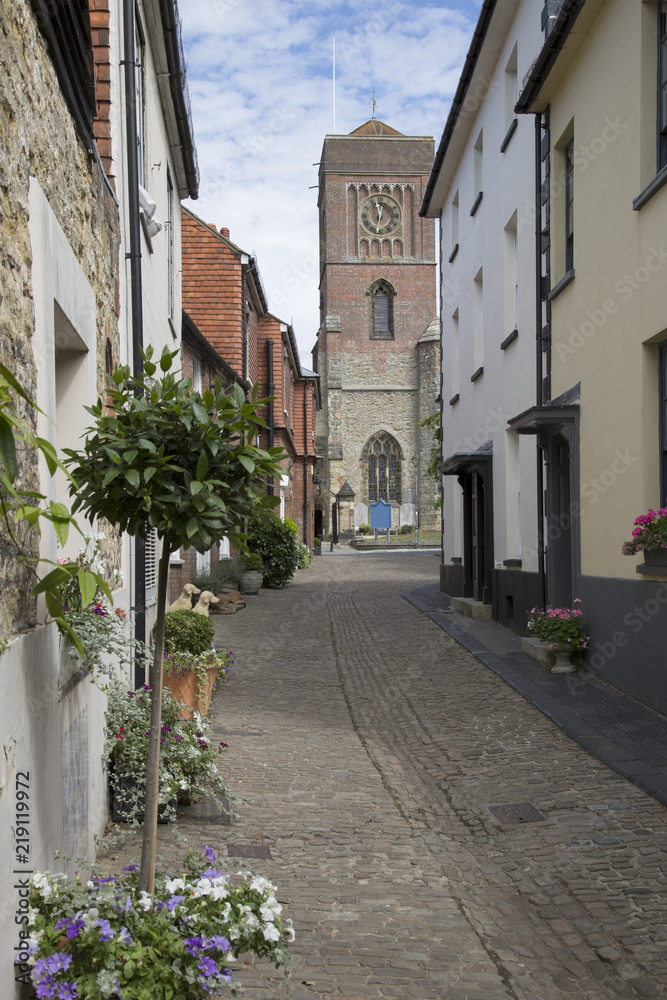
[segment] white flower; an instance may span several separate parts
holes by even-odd
[[[144,911],[148,911],[152,908],[153,902],[151,897],[145,890],[141,890],[139,894],[139,898],[136,904],[141,907]]]
[[[270,895],[268,899],[260,906],[260,912],[264,921],[273,921],[282,911],[282,905],[277,900],[274,895]]]
[[[185,881],[179,877],[175,879],[167,879],[165,882],[165,890],[171,895],[176,894],[176,889],[185,889]]]
[[[83,917],[84,929],[88,930],[97,925],[96,922],[99,916],[99,909],[93,906]],[[82,911],[77,911],[76,918],[80,915]]]
[[[225,933],[229,940],[232,941],[238,939],[240,936],[240,928],[236,925],[232,924],[226,929]]]
[[[287,934],[288,943],[292,943],[295,939],[295,932],[293,927],[293,923],[292,919],[286,919],[284,929]]]
[[[254,876],[251,881],[249,886],[250,890],[261,892],[268,891],[272,893],[276,891],[277,887],[268,880],[260,876]]]
[[[262,932],[264,939],[268,942],[280,940],[280,932],[274,924],[269,923],[262,925]]]

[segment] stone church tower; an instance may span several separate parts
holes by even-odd
[[[437,529],[440,523],[435,480],[425,475],[430,456],[432,433],[417,426],[420,419],[438,409],[440,354],[439,322],[436,317],[435,220],[418,217],[419,209],[434,157],[433,138],[405,136],[374,118],[348,135],[330,135],[325,138],[319,173],[320,292],[320,324],[313,365],[320,374],[323,404],[318,416],[317,453],[321,458],[318,471],[325,488],[321,492],[323,532],[329,531],[331,498],[347,480],[355,494],[355,527],[369,521],[368,503],[381,498],[392,503],[393,527],[414,522],[415,453],[419,454],[419,526]],[[341,513],[341,529],[349,527],[348,515]]]

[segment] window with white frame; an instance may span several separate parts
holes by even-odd
[[[518,249],[517,212],[514,212],[504,231],[504,326],[504,336],[518,329]]]
[[[458,396],[459,392],[460,364],[459,325],[459,310],[457,309],[452,316],[451,358],[451,387],[452,397]]]
[[[474,279],[473,286],[473,367],[475,376],[480,371],[484,363],[483,313],[483,270],[481,267]]]
[[[517,56],[519,47],[515,44],[505,68],[505,134],[510,128],[515,118],[515,114],[514,110],[518,97],[518,73],[517,69],[518,63]]]

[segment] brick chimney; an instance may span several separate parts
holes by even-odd
[[[222,236],[228,239],[230,238],[230,232],[229,228],[225,227],[220,227],[219,231]]]

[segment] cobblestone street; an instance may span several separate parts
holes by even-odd
[[[650,997],[667,996],[664,807],[575,744],[535,708],[400,596],[404,591],[434,582],[439,564],[433,554],[374,554],[319,558],[285,590],[262,590],[239,615],[216,619],[220,645],[233,650],[238,661],[214,700],[214,729],[231,745],[225,756],[229,787],[248,797],[230,826],[177,824],[193,845],[209,843],[224,855],[229,844],[268,846],[272,858],[251,863],[275,882],[295,926],[293,1000],[399,998],[464,1000]],[[268,965],[239,967],[248,1000],[281,996],[281,976]],[[160,828],[161,853],[183,853],[171,829]],[[490,807],[519,804],[514,821]]]

